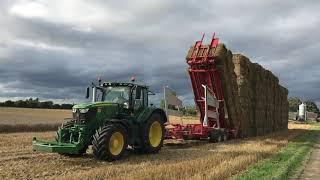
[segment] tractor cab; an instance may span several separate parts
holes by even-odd
[[[98,86],[92,86],[92,103],[101,102],[116,103],[118,104],[125,109],[126,109],[131,112],[133,112],[145,107],[148,107],[148,95],[154,94],[148,89],[148,87],[147,86],[130,83],[107,82],[106,82],[104,83],[103,83]],[[87,88],[87,98],[89,98],[90,90],[90,88]]]

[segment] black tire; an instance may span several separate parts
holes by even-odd
[[[103,160],[111,161],[119,159],[124,153],[128,145],[128,140],[127,134],[125,129],[119,125],[114,125],[110,124],[112,125],[107,125],[98,129],[94,135],[93,138],[92,144],[93,154],[96,159]],[[110,147],[111,140],[112,142],[113,135],[118,137],[120,141],[119,149],[112,152],[113,151],[111,145]],[[113,140],[115,141],[113,142],[117,141],[118,144],[118,140]],[[123,144],[121,149],[121,146],[122,142]],[[114,145],[117,146],[119,145]],[[119,152],[117,151],[120,150]]]
[[[222,134],[222,141],[227,141],[228,139],[228,133],[225,131],[223,131]]]
[[[162,116],[158,113],[153,113],[147,121],[145,125],[143,126],[142,141],[141,147],[138,148],[138,151],[142,151],[145,153],[158,153],[161,149],[163,145],[163,142],[165,133],[164,120]],[[151,136],[149,136],[150,130],[152,125],[158,125],[158,123],[160,124],[161,132],[162,133],[160,139],[156,141],[161,141],[159,142],[152,142],[152,139],[148,138]]]
[[[221,142],[222,140],[222,134],[220,130],[216,129],[215,129],[211,131],[209,138],[209,142],[216,143]]]

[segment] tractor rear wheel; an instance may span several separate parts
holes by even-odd
[[[141,150],[146,153],[158,153],[163,145],[164,135],[165,134],[164,129],[164,123],[163,125],[164,120],[162,116],[161,115],[157,113],[153,113],[150,117],[146,123],[143,128]]]
[[[112,161],[120,158],[124,153],[128,145],[127,142],[127,135],[125,130],[123,127],[115,125],[107,125],[103,127],[101,127],[98,129],[93,137],[92,145],[93,153],[93,154],[96,159],[103,160]]]

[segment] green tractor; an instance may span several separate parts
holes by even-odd
[[[168,121],[165,112],[161,109],[157,108],[152,105],[148,106],[148,95],[154,94],[146,86],[133,83],[108,83],[110,82],[102,83],[100,81],[98,86],[93,84],[92,89],[92,103],[87,103],[74,105],[72,110],[73,118],[66,122],[58,129],[55,141],[40,141],[33,137],[33,150],[37,151],[54,152],[65,155],[81,155],[86,153],[88,146],[92,145],[93,154],[96,159],[112,161],[120,158],[129,147],[134,150],[147,153],[156,153],[162,148],[165,131],[164,124]],[[87,99],[90,93],[90,88],[87,88]]]

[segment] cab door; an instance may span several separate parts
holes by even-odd
[[[139,112],[143,109],[144,105],[143,90],[144,89],[139,86],[137,86],[133,89],[132,94],[132,109],[134,114],[139,114]]]

